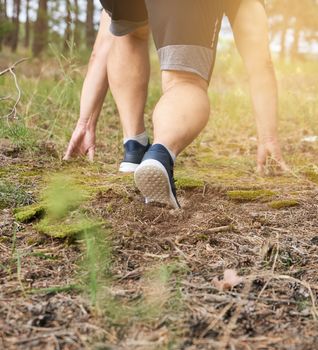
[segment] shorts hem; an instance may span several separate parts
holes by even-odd
[[[112,34],[116,36],[123,36],[133,32],[137,29],[144,26],[148,24],[148,20],[139,22],[134,22],[123,20],[113,20],[112,19],[111,24],[109,29]]]
[[[211,74],[210,73],[214,64],[214,59],[215,55],[214,50],[205,47],[194,45],[171,45],[160,48],[158,52],[160,62],[161,70],[171,70],[184,71],[194,73],[200,76],[205,80],[209,82]]]
[[[197,75],[204,79],[205,81],[209,82],[210,79],[209,74],[203,74],[198,70],[190,66],[183,65],[181,64],[162,64],[160,67],[161,71],[179,71],[192,73]]]

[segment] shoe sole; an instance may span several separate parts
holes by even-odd
[[[131,173],[135,172],[136,168],[140,165],[138,164],[126,162],[122,162],[120,165],[119,170],[119,172],[127,173]]]
[[[149,159],[142,162],[138,167],[135,172],[134,176],[136,185],[142,194],[146,199],[146,203],[153,202],[157,202],[169,205],[176,209],[180,208],[177,202],[175,197],[172,192],[168,174],[164,166],[158,161],[151,159]]]

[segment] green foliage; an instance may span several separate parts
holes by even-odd
[[[13,207],[27,205],[33,202],[33,198],[31,194],[22,186],[20,185],[16,185],[5,180],[0,179],[0,209],[5,208],[11,208]]]
[[[89,194],[82,189],[76,182],[73,176],[62,173],[55,175],[50,179],[49,184],[47,188],[43,194],[43,200],[47,208],[47,212],[50,220],[57,220],[68,216],[70,212],[76,210],[83,202],[89,198]]]
[[[0,40],[1,40],[6,37],[6,36],[12,32],[13,28],[13,23],[10,21],[6,19],[0,18],[1,19],[0,24]]]
[[[110,267],[111,265],[111,242],[110,244],[111,229],[96,228],[90,228],[83,230],[82,239],[84,246],[84,257],[80,265],[82,278],[82,282],[84,285],[84,289],[90,297],[92,304],[101,309],[105,308],[111,311],[115,307],[117,308],[115,304],[112,300],[109,290],[106,289],[110,287],[111,279]]]
[[[228,191],[227,194],[228,198],[234,201],[241,202],[246,202],[259,200],[264,199],[268,199],[276,195],[276,193],[272,191],[268,190],[236,190],[232,191]]]
[[[7,139],[11,141],[19,150],[27,150],[34,151],[37,146],[36,135],[31,129],[27,127],[23,121],[7,121],[3,119],[0,119],[0,138]]]

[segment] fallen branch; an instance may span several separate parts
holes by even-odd
[[[29,59],[30,58],[22,58],[6,69],[0,72],[0,76],[1,76],[9,72],[13,77],[17,91],[18,91],[18,96],[11,110],[7,115],[6,115],[2,117],[8,119],[11,118],[16,118],[17,110],[17,106],[20,101],[21,97],[21,92],[17,79],[16,75],[14,71],[15,67],[19,64]]]

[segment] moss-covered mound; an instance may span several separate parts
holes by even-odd
[[[102,222],[95,222],[88,220],[68,220],[56,222],[53,221],[48,218],[44,218],[36,225],[36,229],[41,233],[50,236],[50,237],[63,239],[64,238],[75,238],[83,232],[93,230],[102,226]]]
[[[246,202],[260,200],[265,200],[270,198],[276,195],[276,193],[272,191],[268,190],[235,190],[231,191],[228,191],[227,194],[228,198],[231,200],[239,202]]]
[[[44,205],[42,203],[38,204],[35,204],[19,208],[14,209],[14,216],[17,221],[23,223],[27,223],[39,218],[43,216],[44,215],[46,210]]]
[[[286,199],[288,200],[281,200],[273,201],[268,204],[271,208],[276,209],[281,209],[288,208],[298,206],[301,204],[296,200],[289,199],[291,200]]]
[[[204,182],[202,180],[194,178],[182,177],[178,177],[176,180],[176,185],[177,189],[186,189],[201,188],[204,186]]]

